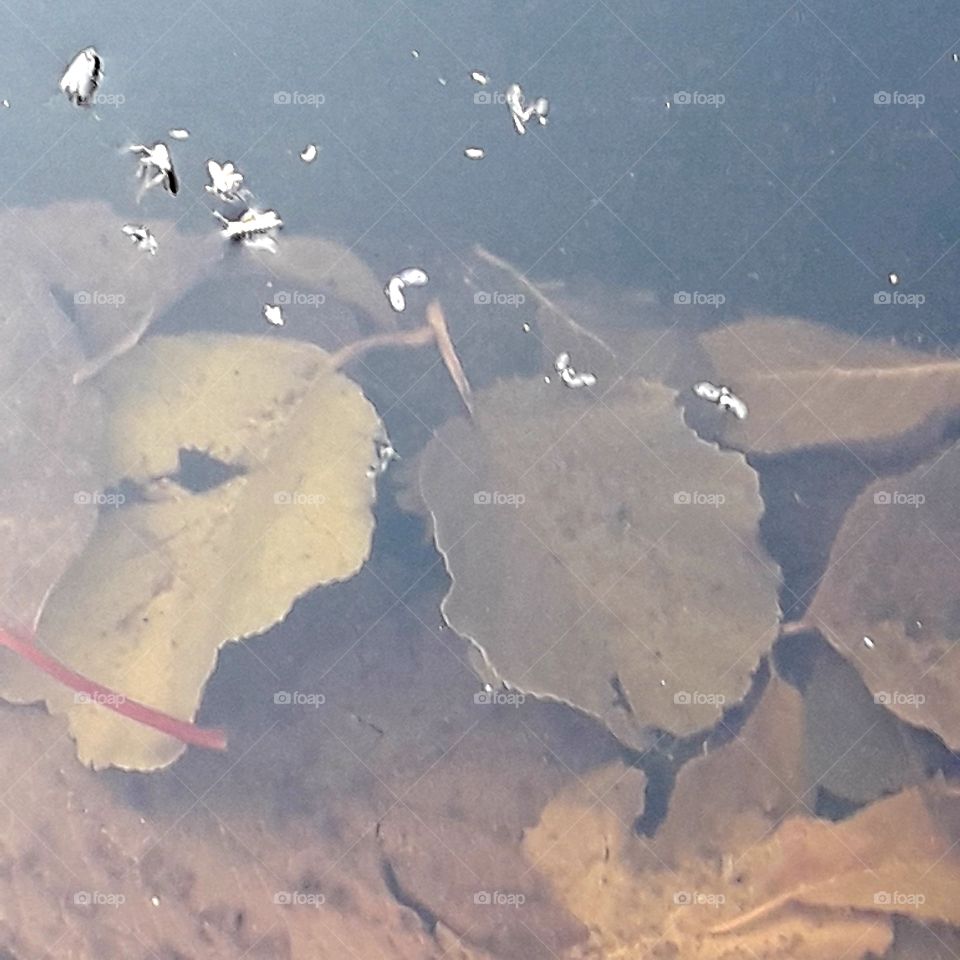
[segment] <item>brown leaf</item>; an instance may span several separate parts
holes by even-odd
[[[684,734],[708,726],[749,687],[751,673],[776,632],[778,570],[759,545],[757,526],[762,510],[756,475],[741,456],[704,443],[684,426],[671,389],[631,378],[598,401],[588,393],[538,381],[507,381],[474,396],[475,421],[450,421],[426,447],[419,470],[421,495],[433,514],[437,542],[454,581],[443,608],[451,625],[481,647],[496,677],[526,691],[566,701],[604,720],[619,735],[637,745],[645,741],[644,727],[654,726]]]
[[[960,585],[960,508],[955,477],[960,466],[960,446],[954,446],[943,456],[900,477],[879,480],[867,487],[847,514],[831,552],[830,563],[803,622],[804,626],[819,629],[841,654],[854,663],[876,700],[910,723],[931,728],[954,750],[960,748],[960,632],[960,606],[956,599]]]
[[[651,841],[637,837],[617,814],[593,802],[583,787],[564,790],[545,810],[537,827],[524,838],[527,855],[551,881],[558,896],[592,931],[598,950],[609,956],[674,956],[692,960],[739,960],[746,957],[768,960],[827,960],[839,955],[855,958],[885,950],[891,939],[890,921],[886,916],[855,915],[843,910],[817,910],[787,898],[774,910],[755,909],[758,899],[766,906],[765,893],[742,868],[740,860],[752,850],[767,850],[772,841],[767,839],[779,820],[796,804],[805,782],[802,767],[802,708],[797,693],[774,679],[738,739],[706,757],[690,762],[681,772],[666,821]],[[757,922],[737,923],[752,908]]]
[[[712,361],[713,371],[704,371],[702,378],[729,386],[748,406],[749,414],[742,422],[691,396],[686,405],[700,419],[712,421],[713,431],[719,430],[725,446],[756,453],[775,453],[799,448],[826,445],[884,445],[919,429],[915,442],[926,445],[936,442],[947,419],[960,409],[960,361],[903,349],[866,337],[854,337],[801,319],[752,317],[736,324],[718,328],[702,336],[700,344]]]

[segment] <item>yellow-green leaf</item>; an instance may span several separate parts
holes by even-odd
[[[368,474],[381,421],[357,385],[333,368],[327,353],[308,344],[251,337],[194,335],[148,340],[110,366],[100,381],[108,409],[107,476],[127,498],[120,506],[104,508],[92,540],[49,599],[39,625],[37,642],[65,664],[123,695],[183,719],[193,719],[220,645],[258,632],[283,619],[295,599],[314,586],[353,576],[369,555],[375,482]],[[44,698],[53,712],[67,712],[81,759],[93,765],[145,770],[169,765],[184,749],[181,743],[93,704],[79,702],[27,665],[4,655],[2,696],[15,702]],[[200,489],[180,475],[180,453],[195,449],[231,468],[225,481]]]

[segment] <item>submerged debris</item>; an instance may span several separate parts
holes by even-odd
[[[407,267],[391,278],[384,289],[384,293],[393,309],[398,312],[404,312],[406,305],[404,290],[406,286],[416,287],[423,286],[428,282],[428,276],[422,269],[414,267]]]
[[[68,65],[59,83],[59,88],[73,104],[80,106],[88,105],[95,93],[102,77],[102,60],[93,46],[84,49],[77,53]]]
[[[212,183],[205,186],[205,190],[213,194],[219,199],[225,202],[237,202],[241,199],[240,186],[244,179],[243,174],[236,170],[232,163],[227,162],[222,165],[210,158],[207,162],[208,172]]]
[[[306,146],[299,154],[301,160],[306,163],[312,163],[316,158],[318,154],[318,149],[316,145],[311,143]]]
[[[701,398],[714,403],[721,409],[728,410],[741,420],[746,418],[748,410],[744,401],[735,395],[727,386],[715,385],[707,381],[696,383],[692,388],[694,393]]]
[[[141,224],[131,224],[129,223],[122,226],[122,231],[139,249],[148,251],[152,255],[157,254],[158,244],[156,239],[147,227]]]
[[[263,307],[263,313],[265,318],[268,323],[274,326],[283,326],[285,321],[283,315],[281,306],[274,304],[265,304]]]
[[[557,356],[554,364],[555,368],[560,375],[561,381],[567,386],[572,388],[589,387],[596,384],[596,376],[590,373],[578,374],[571,364],[569,353],[563,352]]]
[[[506,102],[517,133],[523,135],[526,131],[526,125],[534,116],[541,125],[546,125],[549,108],[549,101],[544,97],[538,97],[529,107],[526,103],[522,89],[519,84],[513,83],[508,86],[505,92]]]
[[[227,239],[243,242],[247,245],[276,252],[276,243],[272,234],[284,225],[281,219],[273,209],[261,212],[253,209],[247,209],[238,220],[231,220],[217,212],[213,212],[223,225],[222,235]]]
[[[179,189],[179,185],[168,148],[164,143],[159,142],[150,147],[138,143],[128,148],[139,156],[138,177],[146,178],[139,196],[155,185],[160,184],[172,195],[176,195]]]

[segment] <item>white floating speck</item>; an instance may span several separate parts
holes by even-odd
[[[442,86],[446,86],[447,85],[447,81],[446,79],[442,77],[438,77],[437,79],[439,84]]]
[[[67,67],[59,83],[59,88],[73,104],[80,106],[87,105],[95,93],[102,77],[102,61],[96,50],[91,45],[77,53]]]
[[[148,251],[152,255],[157,254],[158,244],[156,239],[145,225],[129,224],[124,224],[121,229],[139,249]]]
[[[190,135],[188,130],[184,128],[175,128],[168,131],[169,135],[172,139],[179,140],[184,140],[188,139]]]
[[[393,276],[386,286],[384,292],[392,308],[398,312],[403,312],[406,306],[405,297],[403,291],[405,285],[399,276]]]
[[[478,147],[467,147],[464,151],[464,156],[469,159],[476,160],[484,158],[485,154],[485,149]]]
[[[568,352],[562,352],[557,357],[554,364],[555,369],[559,372],[568,368],[570,364],[570,357]]]
[[[415,59],[419,59],[420,55],[419,51],[415,49],[411,51],[411,56]]]
[[[875,649],[875,643],[870,637],[865,635],[863,638],[863,642],[865,646],[869,649]]]
[[[899,284],[900,280],[899,275],[895,272],[890,272],[887,277],[888,281],[891,286],[895,286]]]
[[[539,97],[534,103],[532,107],[533,112],[536,116],[541,125],[546,125],[549,111],[549,101],[544,97]]]
[[[211,184],[205,186],[205,190],[215,195],[218,199],[228,202],[235,202],[240,199],[239,188],[244,179],[243,174],[236,170],[232,163],[227,162],[222,165],[211,159],[206,162]]]
[[[528,322],[524,322],[521,329],[524,333],[528,333],[531,331],[531,327],[529,323]]]
[[[275,304],[264,304],[263,309],[264,317],[268,323],[274,326],[284,326],[284,319],[281,307]]]
[[[6,99],[2,99],[4,100],[0,101],[0,106],[7,109],[10,107],[10,101]]]
[[[481,85],[486,85],[489,80],[488,76],[480,71],[475,70],[470,73],[470,78],[475,82]]]
[[[151,904],[155,907],[159,907],[161,901],[158,896],[154,895],[150,899]]]
[[[318,154],[318,147],[314,144],[308,144],[299,154],[301,160],[307,163],[312,163],[316,158]]]
[[[178,180],[174,169],[171,155],[166,145],[159,141],[152,146],[148,146],[140,144],[132,145],[129,150],[139,155],[139,165],[137,175],[144,178],[144,184],[140,194],[160,183],[171,195],[176,195],[179,189]]]
[[[428,276],[421,268],[413,267],[409,267],[400,271],[397,275],[405,286],[413,286],[417,287],[426,285],[428,281]]]

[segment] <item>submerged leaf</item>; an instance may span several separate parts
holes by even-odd
[[[774,679],[739,737],[708,756],[690,762],[681,771],[666,821],[650,841],[635,836],[629,822],[596,800],[590,782],[561,793],[544,811],[539,824],[525,835],[524,850],[531,864],[548,877],[561,902],[593,931],[595,943],[602,956],[682,957],[686,960],[823,960],[833,956],[861,957],[869,951],[881,954],[892,938],[888,918],[829,911],[820,917],[790,904],[773,918],[767,916],[721,934],[714,931],[730,917],[740,917],[764,896],[765,877],[747,878],[738,859],[755,848],[768,849],[764,839],[797,802],[804,783],[802,768],[802,710],[798,694]]]
[[[295,598],[316,585],[352,576],[368,556],[373,526],[374,481],[367,474],[381,422],[357,386],[334,369],[328,354],[310,345],[256,338],[206,335],[150,339],[111,366],[99,382],[110,410],[105,475],[130,501],[105,511],[88,548],[51,596],[40,623],[37,642],[60,661],[112,689],[179,718],[192,719],[221,644],[259,632],[283,618]],[[148,770],[171,763],[183,749],[182,744],[56,689],[26,664],[4,663],[3,696],[16,702],[44,698],[53,712],[67,712],[82,760],[95,765]],[[207,477],[188,477],[183,452],[201,450],[209,468]]]
[[[843,656],[854,662],[876,700],[913,725],[931,728],[954,750],[960,749],[960,606],[960,500],[956,479],[960,465],[960,445],[955,445],[942,456],[899,477],[878,480],[866,488],[849,511],[833,546],[830,562],[803,623],[821,631]]]
[[[699,341],[714,366],[700,377],[726,385],[746,402],[750,413],[742,422],[692,397],[687,400],[687,407],[712,432],[719,431],[725,446],[756,453],[777,453],[799,448],[827,445],[882,445],[918,430],[915,442],[925,445],[935,442],[948,419],[960,412],[960,360],[943,358],[837,332],[814,323],[799,319],[755,317],[705,333]]]
[[[104,203],[66,202],[35,209],[15,209],[0,215],[0,265],[5,279],[0,328],[3,346],[0,362],[0,628],[31,633],[46,595],[85,543],[96,522],[102,421],[99,395],[77,387],[73,380],[101,353],[107,354],[141,333],[152,318],[218,260],[206,238],[179,235],[162,257],[147,257],[135,249],[121,231],[123,221]],[[173,231],[173,223],[153,223],[157,232]]]
[[[587,393],[541,382],[508,381],[475,396],[475,422],[453,421],[440,430],[424,452],[420,468],[420,494],[432,513],[437,541],[453,581],[443,610],[451,625],[479,646],[496,676],[528,692],[566,701],[604,720],[622,738],[639,745],[651,725],[684,734],[708,726],[748,688],[751,672],[776,633],[778,571],[759,545],[757,527],[762,508],[756,475],[741,456],[702,442],[683,425],[673,390],[637,379],[622,382],[599,402]]]

